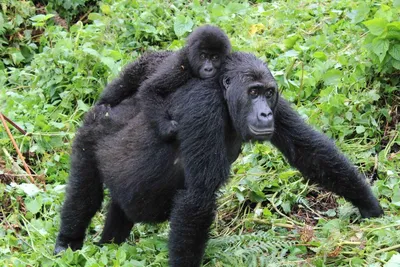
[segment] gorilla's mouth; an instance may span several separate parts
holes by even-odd
[[[274,128],[256,128],[251,125],[249,125],[249,129],[251,133],[257,136],[268,136],[273,134]]]
[[[205,70],[202,68],[200,68],[199,71],[199,75],[201,79],[206,79],[213,78],[217,73],[217,69],[213,68],[212,70]]]

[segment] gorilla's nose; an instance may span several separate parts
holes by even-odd
[[[267,123],[272,120],[273,116],[272,111],[261,111],[260,113],[259,111],[257,118],[260,122]]]
[[[212,72],[213,70],[213,68],[211,67],[205,67],[204,70],[206,72]]]

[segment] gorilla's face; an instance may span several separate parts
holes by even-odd
[[[187,43],[188,58],[190,66],[195,76],[202,79],[208,79],[216,76],[227,56],[230,54],[231,48],[230,42],[228,37],[222,30],[217,27],[209,25],[205,25],[196,29],[193,33],[189,35]]]
[[[211,53],[208,51],[202,51],[199,56],[198,62],[198,69],[199,77],[203,79],[211,78],[215,76],[220,68],[221,66],[221,55],[218,53]]]
[[[208,48],[204,49],[198,47],[195,49],[190,49],[190,59],[191,67],[196,76],[202,79],[206,79],[214,77],[220,69],[224,59],[226,57],[226,53],[220,50]]]
[[[233,71],[227,71],[222,78],[222,83],[225,90],[225,97],[227,101],[229,112],[236,130],[237,130],[245,141],[253,139],[258,140],[270,140],[274,131],[274,108],[276,105],[278,93],[277,85],[273,77],[267,67],[259,60],[254,64],[254,59],[251,65],[246,66],[246,62],[236,62],[237,66],[233,66]]]

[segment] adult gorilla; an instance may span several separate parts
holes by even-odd
[[[98,124],[91,113],[86,119],[86,125],[80,129],[74,143],[71,172],[66,199],[61,216],[61,227],[56,246],[56,253],[70,246],[75,250],[81,247],[88,224],[102,202],[102,182],[110,189],[111,202],[101,242],[124,242],[135,222],[159,222],[169,219],[171,228],[169,240],[170,266],[200,266],[208,235],[208,231],[214,217],[216,191],[228,178],[230,165],[238,156],[242,142],[254,139],[269,140],[282,151],[292,165],[299,169],[305,177],[344,197],[358,207],[363,217],[381,216],[383,211],[364,179],[327,138],[304,123],[297,113],[292,110],[287,102],[278,96],[276,83],[266,65],[251,54],[234,53],[227,62],[222,77],[203,80],[192,79],[171,96],[170,112],[180,125],[176,143],[170,143],[160,140],[155,129],[148,122],[142,112],[133,117],[122,130],[102,138],[101,133],[93,135],[92,129]],[[86,165],[94,155],[96,165],[90,166]],[[94,143],[98,143],[94,151],[87,151]]]

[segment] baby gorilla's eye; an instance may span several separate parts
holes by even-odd
[[[268,88],[265,93],[265,95],[267,98],[271,98],[273,96],[274,92],[274,88]]]
[[[213,55],[211,59],[214,61],[215,61],[219,59],[219,56],[217,55]]]
[[[251,88],[249,91],[249,95],[253,97],[257,97],[258,95],[258,89],[256,88]]]
[[[200,59],[204,60],[206,57],[207,56],[203,53],[200,54]]]

